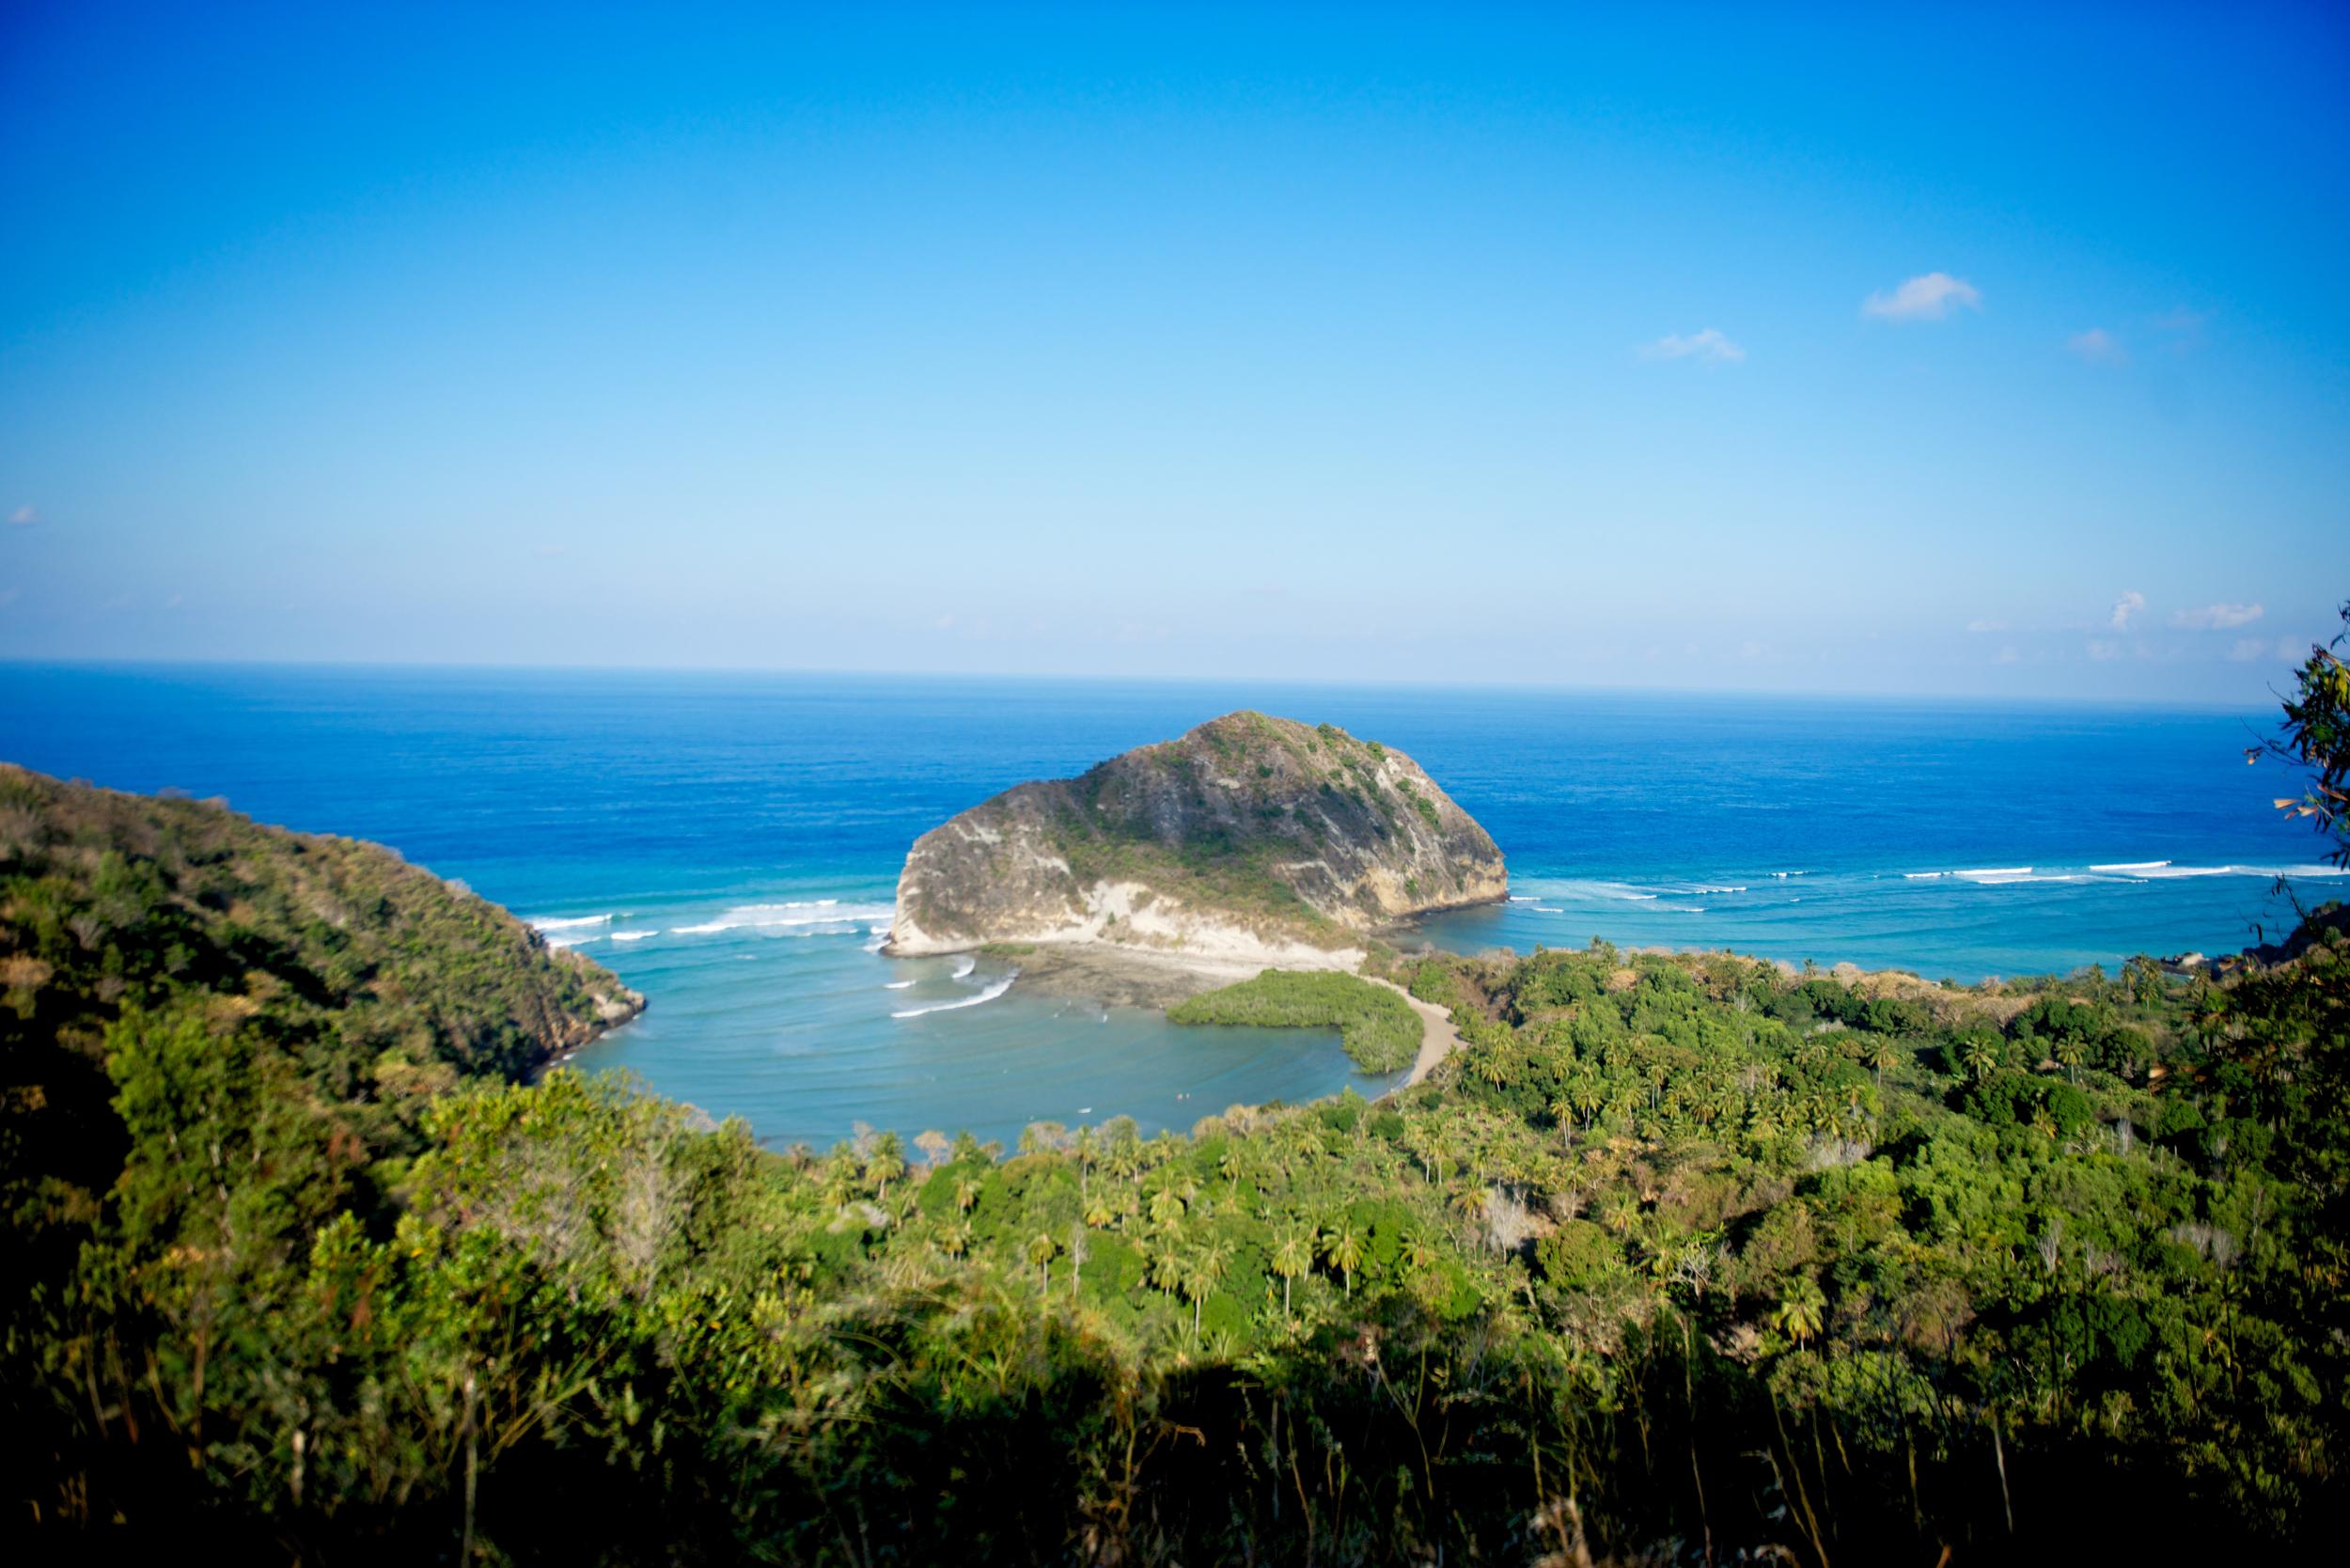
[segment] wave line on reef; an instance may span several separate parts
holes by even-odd
[[[1010,990],[1018,974],[1014,971],[1003,980],[968,997],[905,1010],[893,1011],[891,1016],[896,1019],[907,1019],[939,1011],[973,1007],[1000,997]]]

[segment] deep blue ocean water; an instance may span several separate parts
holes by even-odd
[[[647,1017],[583,1054],[584,1065],[629,1067],[659,1091],[750,1121],[763,1138],[829,1144],[857,1123],[1012,1137],[1028,1120],[1137,1119],[1179,1127],[1226,1105],[1366,1089],[1329,1036],[1295,1031],[1177,1030],[1152,1013],[1029,997],[995,964],[882,959],[876,947],[905,846],[931,824],[1023,778],[1060,775],[1243,705],[1341,727],[1408,751],[1494,834],[1512,865],[1514,902],[1435,918],[1428,933],[1449,948],[1661,944],[1904,968],[1963,980],[2113,964],[2135,952],[2226,951],[2293,921],[2280,872],[2311,902],[2344,892],[2311,835],[2276,818],[2283,776],[2241,755],[2273,713],[1556,692],[680,673],[0,666],[0,758],[118,788],[220,796],[261,821],[381,840],[577,943],[650,996]]]

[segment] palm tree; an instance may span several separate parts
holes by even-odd
[[[2087,1056],[2086,1042],[2077,1034],[2067,1034],[2058,1040],[2053,1048],[2052,1054],[2057,1061],[2067,1069],[2068,1077],[2076,1083],[2079,1070]]]
[[[1194,1304],[1194,1340],[1199,1335],[1201,1310],[1206,1295],[1213,1294],[1227,1273],[1231,1260],[1232,1249],[1230,1244],[1222,1241],[1210,1241],[1193,1250],[1181,1267],[1181,1287]]]
[[[1783,1293],[1773,1314],[1774,1325],[1785,1332],[1800,1345],[1818,1334],[1821,1329],[1825,1300],[1819,1285],[1810,1276],[1795,1276]]]
[[[1022,1130],[1017,1144],[1018,1152],[1023,1155],[1031,1155],[1058,1149],[1061,1145],[1064,1130],[1062,1124],[1056,1121],[1044,1121],[1029,1123]]]
[[[1100,1140],[1092,1126],[1080,1126],[1070,1141],[1070,1149],[1079,1167],[1081,1185],[1081,1199],[1088,1194],[1089,1170],[1101,1154]]]
[[[979,1183],[966,1176],[957,1182],[954,1191],[954,1200],[958,1210],[967,1214],[974,1206],[980,1190]]]
[[[1888,1039],[1880,1037],[1870,1045],[1866,1059],[1874,1072],[1876,1083],[1881,1091],[1884,1071],[1899,1064],[1904,1053]]]
[[[960,1258],[967,1254],[973,1243],[974,1237],[973,1228],[968,1221],[963,1221],[946,1230],[939,1239],[940,1249],[951,1257]]]
[[[1479,1222],[1487,1212],[1490,1189],[1472,1185],[1454,1195],[1450,1205],[1459,1213],[1465,1221]]]
[[[1105,1195],[1102,1198],[1089,1200],[1083,1217],[1085,1224],[1096,1229],[1105,1229],[1114,1223],[1118,1214]]]
[[[1987,1038],[1980,1036],[1966,1041],[1960,1053],[1961,1063],[1970,1076],[1979,1082],[1988,1077],[1998,1064],[1998,1053],[1995,1044]]]
[[[1169,1233],[1154,1245],[1148,1247],[1144,1253],[1144,1264],[1148,1276],[1161,1292],[1171,1292],[1178,1288],[1183,1278],[1183,1261],[1180,1248],[1181,1233]]]
[[[1230,1196],[1236,1198],[1238,1182],[1249,1163],[1248,1147],[1245,1139],[1236,1137],[1230,1140],[1218,1162],[1218,1171],[1229,1183]]]
[[[1028,1261],[1040,1267],[1041,1294],[1049,1294],[1049,1263],[1058,1249],[1058,1245],[1049,1233],[1039,1232],[1026,1243],[1026,1251]]]
[[[1571,1149],[1574,1119],[1572,1104],[1564,1091],[1552,1098],[1547,1107],[1548,1114],[1552,1116],[1560,1132],[1562,1149]]]
[[[901,1141],[893,1130],[878,1136],[865,1162],[865,1173],[868,1179],[876,1182],[878,1200],[886,1203],[886,1190],[890,1182],[903,1175],[907,1169]]]
[[[1365,1250],[1363,1239],[1351,1220],[1342,1218],[1323,1233],[1319,1244],[1324,1260],[1341,1272],[1346,1295],[1351,1298],[1352,1273],[1362,1262]]]
[[[1272,1268],[1283,1280],[1283,1309],[1285,1318],[1292,1312],[1292,1287],[1293,1279],[1310,1271],[1313,1254],[1313,1237],[1309,1230],[1292,1225],[1283,1232],[1273,1252]]]

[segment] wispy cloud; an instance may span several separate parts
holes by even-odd
[[[29,503],[18,507],[8,513],[7,520],[11,525],[27,526],[35,525],[42,521],[38,510]]]
[[[2103,663],[2117,660],[2122,657],[2122,648],[2118,642],[2110,640],[2092,640],[2086,646],[2088,656],[2093,662]]]
[[[2173,628],[2201,631],[2232,630],[2248,625],[2262,619],[2264,614],[2264,605],[2258,604],[2249,604],[2220,603],[2201,607],[2177,610],[2168,619]]]
[[[1938,270],[1909,278],[1889,292],[1874,292],[1862,302],[1862,314],[1890,321],[1942,320],[1956,306],[1981,309],[1982,295],[1973,284]]]
[[[2066,346],[2076,355],[2091,363],[2118,365],[2127,363],[2129,356],[2125,348],[2118,338],[2103,327],[2092,327],[2071,336]]]
[[[1639,357],[1650,360],[1695,359],[1704,363],[1733,363],[1745,360],[1746,350],[1716,328],[1708,327],[1690,335],[1670,334],[1639,348]]]
[[[2166,345],[2172,353],[2186,353],[2201,346],[2211,312],[2191,310],[2182,306],[2151,318],[2148,324],[2166,337]]]
[[[2147,602],[2142,594],[2135,590],[2125,590],[2115,602],[2110,616],[2110,625],[2118,630],[2126,629],[2134,617],[2145,609]]]
[[[2002,632],[2009,629],[2009,623],[2000,619],[1985,618],[1980,618],[1968,622],[1966,629],[1969,634],[1986,634]]]
[[[2237,662],[2248,662],[2261,658],[2268,651],[2271,646],[2268,639],[2257,637],[2244,637],[2235,640],[2226,655],[2228,659]]]

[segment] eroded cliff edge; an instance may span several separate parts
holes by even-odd
[[[1421,913],[1503,899],[1507,870],[1493,839],[1407,755],[1340,730],[1243,711],[1207,722],[1175,740],[1127,751],[1073,778],[1025,783],[957,816],[916,840],[901,872],[886,952],[908,957],[1001,944],[1086,946],[1232,969],[1355,966],[1366,938]]]

